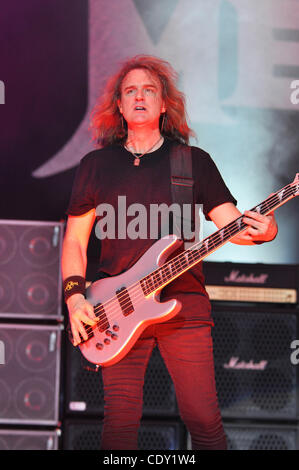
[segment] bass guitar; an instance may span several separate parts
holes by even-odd
[[[93,305],[97,321],[94,326],[84,325],[89,339],[83,340],[78,345],[84,357],[90,362],[104,367],[112,365],[119,361],[127,354],[143,331],[149,325],[166,321],[174,317],[180,311],[181,303],[175,299],[159,303],[159,296],[162,289],[179,276],[194,266],[232,238],[243,231],[248,227],[243,221],[243,214],[241,216],[203,240],[195,244],[170,260],[166,261],[183,242],[175,235],[163,237],[152,245],[130,270],[117,276],[99,280],[91,284],[86,291],[86,298]],[[270,196],[251,210],[266,215],[299,194],[299,172],[294,181]]]

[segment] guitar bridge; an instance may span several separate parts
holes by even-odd
[[[94,336],[94,334],[91,330],[90,332],[90,326],[84,323],[83,324],[83,325],[88,335],[88,339],[86,340],[85,341],[79,331],[80,344],[83,343],[87,341]],[[68,334],[69,341],[74,345],[74,340],[70,324],[68,324],[66,329]]]

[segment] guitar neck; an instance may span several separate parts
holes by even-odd
[[[145,277],[140,281],[144,294],[149,295],[162,288],[168,284],[212,253],[235,236],[245,230],[249,226],[243,222],[243,214],[241,216],[220,229],[175,257]],[[297,195],[298,187],[291,183],[280,190],[272,194],[265,200],[250,210],[266,215],[273,211]]]

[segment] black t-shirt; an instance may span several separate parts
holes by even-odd
[[[157,150],[141,157],[139,166],[134,166],[134,156],[121,145],[112,145],[99,150],[92,151],[83,158],[77,171],[67,214],[73,216],[79,216],[96,207],[98,216],[100,207],[102,216],[106,218],[109,211],[111,221],[116,223],[114,234],[109,231],[110,236],[99,241],[100,246],[99,277],[117,275],[129,269],[156,240],[152,238],[153,234],[150,230],[150,206],[154,204],[160,205],[164,203],[169,207],[172,203],[170,177],[170,150],[173,142],[166,138],[163,145]],[[182,301],[183,308],[173,321],[181,318],[192,320],[211,321],[210,306],[204,284],[204,278],[200,262],[166,286],[161,293],[161,301],[174,297]],[[209,155],[201,149],[196,147],[192,147],[192,168],[194,183],[195,203],[203,205],[203,211],[207,220],[209,220],[208,213],[214,208],[226,202],[236,202],[224,182],[215,164]],[[126,218],[127,228],[140,212],[140,205],[146,210],[147,218],[147,227],[134,226],[140,237],[135,239],[126,236],[123,217],[120,213],[122,207],[126,211],[130,207],[132,211]],[[98,223],[94,226],[99,230],[99,221],[103,217],[97,217]],[[107,232],[107,226],[102,226],[103,230]],[[133,214],[136,208],[138,213]]]

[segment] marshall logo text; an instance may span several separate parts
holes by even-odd
[[[224,368],[229,369],[240,369],[261,370],[265,370],[266,367],[269,361],[263,360],[257,363],[254,363],[253,360],[248,361],[250,362],[242,361],[238,362],[240,358],[236,357],[232,357],[228,363],[223,365]]]
[[[251,273],[248,275],[244,274],[240,274],[240,271],[236,270],[232,270],[229,276],[224,277],[224,281],[228,283],[230,282],[237,283],[259,284],[265,284],[268,278],[268,274],[263,273],[259,275],[253,275],[255,274]]]

